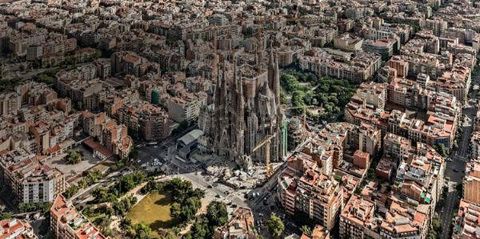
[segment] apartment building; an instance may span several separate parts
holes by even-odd
[[[304,70],[308,70],[314,72],[320,76],[329,76],[331,77],[359,82],[365,81],[371,78],[376,71],[381,67],[381,57],[375,54],[359,51],[354,54],[350,52],[344,52],[344,51],[326,48],[312,48],[311,50],[307,51],[302,55],[298,55],[300,68]]]
[[[16,114],[21,107],[21,99],[20,95],[15,92],[12,92],[8,93],[0,94],[0,116],[5,116],[11,114]]]
[[[181,98],[179,97],[170,97],[167,104],[169,117],[173,120],[177,122],[192,121],[198,118],[200,111],[201,107],[205,105],[205,97],[199,97],[194,94],[191,94],[190,97]]]
[[[469,68],[462,66],[457,66],[448,71],[444,71],[437,79],[436,81],[431,81],[428,85],[429,88],[432,88],[438,91],[445,92],[451,94],[456,97],[458,101],[462,102],[466,102],[468,92],[471,84],[471,71]]]
[[[131,133],[133,133],[147,141],[154,141],[163,139],[170,135],[170,128],[172,124],[167,113],[164,109],[141,100],[136,100],[132,101],[124,101],[122,106],[116,105],[117,109],[112,112],[114,117],[118,120],[119,123],[124,124],[128,127]]]
[[[364,199],[360,196],[356,195],[352,195],[349,201],[345,206],[342,211],[340,215],[340,237],[343,238],[361,239],[365,238],[370,234],[374,234],[368,232],[374,224],[375,204],[372,202]]]
[[[112,71],[111,72],[113,75],[118,74],[133,75],[139,77],[144,75],[151,70],[158,70],[155,64],[150,63],[146,58],[140,56],[133,52],[127,51],[120,51],[113,54],[112,53],[111,60]]]
[[[360,85],[355,94],[351,97],[351,102],[354,102],[359,105],[363,105],[370,108],[380,109],[384,110],[387,98],[387,85],[381,83],[367,82],[369,83],[364,83]]]
[[[479,218],[480,214],[480,189],[479,191],[480,183],[480,161],[477,155],[479,151],[477,151],[466,165],[465,174],[466,174],[463,180],[463,195],[460,201],[458,211],[455,218],[453,234],[452,238],[456,239],[465,238],[478,238],[480,237],[477,232],[480,228]],[[475,129],[474,134],[477,135],[475,141],[478,140],[478,129]],[[479,145],[474,145],[475,149]],[[477,123],[475,126],[478,127]]]
[[[383,61],[387,61],[393,54],[395,49],[394,46],[398,43],[396,39],[386,38],[382,38],[384,39],[374,40],[367,40],[363,42],[362,49],[366,52],[373,53],[377,54],[381,56]]]
[[[446,166],[444,158],[437,153],[436,150],[425,144],[417,143],[417,146],[412,151],[410,155],[406,160],[402,160],[397,168],[396,185],[395,189],[402,195],[421,204],[426,204],[430,205],[432,210],[434,210],[437,202],[440,197],[443,190],[444,182],[444,174]]]
[[[93,137],[98,139],[100,144],[104,146],[108,151],[114,154],[119,156],[121,158],[128,157],[133,145],[133,140],[128,134],[128,130],[126,126],[122,124],[117,124],[117,122],[106,115],[104,112],[96,114],[92,113],[88,111],[84,111],[80,118],[84,132]]]
[[[426,238],[430,217],[430,205],[421,205],[415,206],[399,199],[394,196],[389,196],[388,189],[373,182],[369,182],[359,195],[353,195],[343,209],[340,215],[340,238],[358,239],[369,238],[390,238],[394,239],[415,238]]]
[[[473,203],[463,199],[461,199],[459,204],[459,208],[455,218],[454,227],[452,238],[455,239],[475,239],[479,238],[477,231],[480,230],[480,222],[479,224],[480,216],[480,207],[477,203]]]
[[[452,147],[456,132],[456,121],[451,121],[440,116],[434,115],[429,115],[426,121],[408,117],[406,113],[396,110],[392,110],[388,119],[388,132],[403,136],[416,142],[423,142],[433,146],[434,145],[443,145],[446,149],[450,149]]]
[[[333,39],[333,43],[335,48],[345,51],[348,51],[353,52],[358,51],[362,49],[362,45],[364,41],[362,38],[356,37],[347,33],[346,33]]]
[[[104,236],[87,218],[77,211],[70,201],[67,201],[62,195],[58,195],[55,199],[50,210],[50,230],[54,233],[54,238],[59,239],[83,239],[87,238],[104,239],[108,239],[108,237]]]
[[[466,175],[463,182],[463,200],[468,201],[468,202],[480,205],[480,193],[478,189],[480,185],[480,161],[478,158],[474,158],[469,162],[467,163],[466,168]]]
[[[432,145],[443,145],[448,149],[453,146],[453,141],[455,137],[457,124],[457,120],[461,112],[460,105],[453,96],[446,94],[419,90],[417,95],[410,86],[414,86],[413,82],[400,80],[391,82],[388,87],[388,97],[381,96],[379,101],[367,101],[368,97],[375,95],[374,86],[361,86],[345,108],[345,117],[346,121],[357,125],[364,123],[373,125],[377,128],[381,129],[383,134],[388,132],[403,136],[411,140],[418,142],[423,142]],[[426,119],[416,119],[414,115],[395,109],[387,112],[384,108],[387,101],[399,105],[419,110],[426,110]],[[374,84],[385,85],[382,83],[369,83]]]
[[[332,238],[329,231],[324,228],[323,226],[319,225],[315,225],[315,226],[311,232],[310,234],[303,233],[300,239],[330,239]]]
[[[383,151],[385,156],[395,159],[395,161],[399,161],[399,160],[408,158],[409,154],[410,153],[413,146],[412,145],[412,141],[407,139],[407,138],[394,134],[390,133],[387,133],[384,138],[383,141]]]
[[[343,194],[339,184],[332,176],[328,176],[322,173],[318,164],[314,161],[313,157],[304,153],[297,153],[289,158],[287,164],[287,169],[279,175],[278,180],[279,184],[278,195],[281,203],[288,214],[293,215],[296,213],[302,213],[314,220],[330,231],[333,227],[343,199]]]
[[[472,158],[479,158],[480,154],[480,130],[479,132],[478,130],[473,132],[470,140],[471,144],[470,144],[472,148],[471,149],[471,154]]]
[[[381,130],[377,128],[372,125],[364,123],[360,125],[359,130],[359,143],[358,143],[360,151],[368,153],[371,156],[377,156],[375,155],[379,152],[381,145],[381,141],[382,137]]]
[[[51,168],[39,161],[38,156],[30,155],[26,152],[18,151],[10,151],[0,156],[0,167],[2,180],[12,191],[15,197],[17,203],[37,203],[52,202],[55,198],[58,195],[65,191],[66,185],[64,174],[55,168]]]
[[[8,36],[7,46],[8,50],[14,54],[15,56],[22,57],[26,56],[28,47],[32,45],[44,44],[46,42],[47,36],[46,31],[39,31],[37,32],[32,34],[24,32],[17,32],[11,33],[9,37]]]
[[[0,238],[5,239],[38,239],[38,237],[33,231],[33,229],[31,225],[26,221],[18,219],[12,218],[14,219],[10,219],[0,220]]]

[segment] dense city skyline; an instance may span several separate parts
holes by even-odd
[[[270,238],[331,239],[406,239],[480,239],[480,127],[478,93],[480,86],[480,0],[183,0],[0,0],[0,238],[111,239],[117,238],[248,239]]]

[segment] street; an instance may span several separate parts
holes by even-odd
[[[181,170],[171,163],[175,163],[166,157],[170,156],[168,150],[176,145],[176,140],[197,127],[197,126],[193,125],[183,130],[181,133],[169,136],[157,144],[141,144],[137,145],[137,149],[139,153],[139,159],[136,163],[140,165],[156,166],[152,164],[156,162],[155,158],[159,162],[167,164],[166,166],[170,168],[174,171]]]
[[[460,137],[457,150],[452,153],[452,161],[448,161],[445,173],[445,177],[448,177],[452,183],[448,188],[448,192],[446,194],[445,203],[442,209],[440,217],[443,230],[441,236],[442,239],[447,239],[449,238],[452,221],[455,211],[454,211],[459,203],[459,199],[463,196],[459,194],[454,186],[457,184],[461,184],[465,175],[465,164],[469,157],[468,153],[471,135],[473,130],[473,123],[475,120],[477,109],[472,106],[467,106],[463,111],[463,115],[467,120],[461,122],[461,126],[463,129],[463,133]]]

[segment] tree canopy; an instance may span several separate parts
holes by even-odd
[[[167,182],[162,183],[162,185],[148,185],[149,189],[155,189],[162,188],[164,192],[171,196],[174,202],[171,208],[171,213],[172,217],[182,222],[187,222],[194,218],[195,214],[201,206],[200,199],[204,197],[204,191],[200,189],[194,189],[191,182],[186,180],[183,180],[179,178],[175,178]]]
[[[69,150],[67,154],[66,160],[67,164],[78,164],[81,160],[82,162],[82,156],[80,152],[81,151],[75,150]]]
[[[215,227],[217,226],[221,226],[227,223],[228,219],[228,214],[226,205],[224,203],[216,201],[212,201],[208,206],[207,209],[207,213],[206,215],[210,225]]]
[[[214,233],[217,227],[222,226],[226,224],[228,220],[228,214],[226,206],[223,202],[213,201],[208,206],[206,215],[201,216],[196,219],[189,234],[185,237],[188,239],[208,239],[213,238]]]
[[[276,238],[280,238],[285,228],[284,224],[280,218],[274,214],[272,214],[270,218],[267,222],[267,227],[272,237]]]

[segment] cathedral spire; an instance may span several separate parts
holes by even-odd
[[[278,62],[277,55],[273,53],[272,40],[270,40],[269,55],[268,74],[269,86],[273,93],[274,93],[275,98],[275,102],[279,107],[280,103],[280,80]]]

